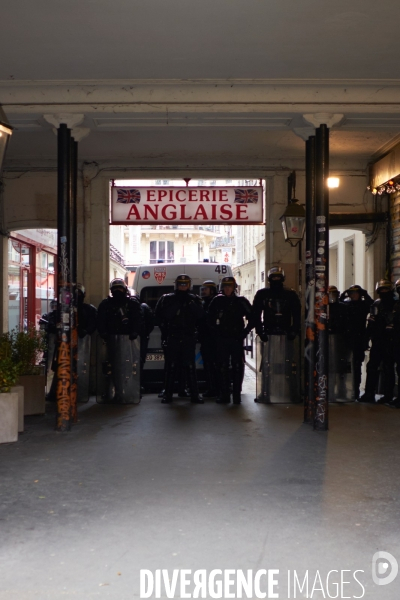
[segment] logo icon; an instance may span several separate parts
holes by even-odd
[[[166,267],[161,268],[161,267],[157,268],[154,268],[154,276],[158,284],[162,284],[166,277]]]
[[[149,271],[143,271],[142,274],[142,278],[147,279],[149,279],[151,274],[150,273]]]
[[[140,190],[133,188],[126,188],[118,187],[117,190],[117,203],[121,203],[128,204],[132,203],[136,204],[140,203],[141,197]]]
[[[398,562],[392,554],[384,551],[378,551],[373,555],[372,562],[372,579],[376,585],[387,585],[394,581],[398,573]]]
[[[255,188],[238,188],[234,190],[235,194],[235,198],[234,203],[247,204],[251,203],[256,204],[258,203],[258,190]]]

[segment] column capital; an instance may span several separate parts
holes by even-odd
[[[57,128],[62,124],[64,124],[70,129],[76,127],[82,123],[84,119],[84,114],[62,113],[57,113],[55,114],[44,114],[43,116],[46,121]]]
[[[313,127],[309,127],[305,126],[306,127],[295,127],[292,129],[295,134],[305,141],[306,141],[310,138],[308,137],[315,135],[315,130]]]
[[[339,125],[343,122],[344,118],[344,114],[324,113],[315,113],[313,114],[303,114],[304,120],[312,125],[316,128],[320,126],[321,124],[325,124],[329,129],[335,125]]]

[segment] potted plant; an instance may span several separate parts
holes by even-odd
[[[13,359],[19,371],[19,378],[18,383],[24,386],[24,415],[44,414],[45,410],[45,377],[43,370],[39,363],[46,348],[45,336],[43,331],[38,330],[32,326],[25,331],[12,330],[11,334],[13,351]]]
[[[13,442],[18,440],[18,393],[10,391],[17,381],[19,372],[18,367],[13,359],[12,340],[9,333],[0,335],[0,412],[1,416],[0,423],[0,443],[4,443]]]

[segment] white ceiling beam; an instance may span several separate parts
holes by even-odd
[[[400,80],[199,80],[195,81],[163,80],[99,81],[88,82],[76,81],[8,81],[0,81],[0,103],[8,108],[19,106],[67,106],[71,104],[85,106],[107,105],[111,107],[141,104],[152,105],[221,104],[289,106],[303,105],[302,112],[327,112],[340,113],[341,109],[309,111],[305,106],[346,106],[350,107],[354,104],[367,106],[375,113],[374,107],[399,106],[400,88]],[[51,113],[60,112],[58,108],[47,112]]]
[[[75,114],[112,114],[123,113],[127,114],[134,113],[177,113],[181,112],[192,113],[263,113],[268,114],[285,113],[291,115],[298,115],[320,113],[324,108],[324,112],[336,114],[363,114],[378,115],[392,114],[396,115],[400,114],[400,103],[383,105],[375,104],[371,105],[367,104],[304,104],[294,102],[281,104],[275,103],[219,103],[211,104],[207,103],[175,104],[138,103],[116,104],[56,104],[3,104],[3,108],[9,116],[14,115],[44,114],[51,110],[64,113]]]

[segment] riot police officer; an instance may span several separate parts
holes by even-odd
[[[164,294],[158,301],[155,311],[155,321],[161,330],[165,359],[165,388],[161,403],[172,403],[175,380],[178,374],[179,366],[183,366],[189,383],[191,402],[196,403],[204,403],[199,396],[196,375],[195,360],[196,328],[199,321],[204,315],[201,299],[196,295],[190,292],[191,280],[187,274],[180,274],[175,281],[175,289],[174,293]]]
[[[131,298],[124,280],[120,278],[116,278],[111,281],[110,286],[111,295],[102,301],[98,308],[98,330],[101,337],[106,340],[108,335],[129,335],[130,340],[135,340],[138,336],[143,334],[144,327],[143,318],[140,305],[136,298]]]
[[[101,302],[98,309],[98,330],[101,337],[107,342],[107,360],[102,363],[104,371],[101,377],[106,376],[105,382],[106,388],[105,393],[101,395],[101,401],[107,401],[115,403],[137,403],[140,399],[140,395],[138,370],[133,368],[135,364],[140,365],[140,351],[133,342],[138,336],[142,336],[144,331],[143,317],[139,302],[135,298],[131,298],[126,285],[123,279],[117,278],[110,282],[111,295]]]
[[[46,349],[44,353],[43,360],[45,366],[46,386],[46,400],[51,401],[56,401],[56,378],[54,374],[56,370],[56,353],[57,321],[57,299],[52,299],[50,302],[50,311],[42,315],[41,319],[39,321],[40,329],[44,330],[46,335]]]
[[[292,364],[294,360],[294,354],[293,341],[300,332],[301,318],[301,306],[299,298],[295,291],[284,287],[285,275],[284,270],[278,266],[274,266],[268,272],[267,276],[269,283],[269,287],[258,290],[254,298],[253,307],[256,331],[263,343],[268,342],[270,336],[274,336],[268,345],[262,347],[262,382],[261,391],[255,400],[259,402],[270,402],[271,391],[280,390],[281,394],[289,394],[292,401],[299,396],[299,385],[296,373],[285,371],[284,385],[289,385],[289,390],[285,391],[278,385],[274,385],[274,378],[279,377],[281,382],[283,370]],[[273,363],[274,367],[269,368]]]
[[[210,302],[208,313],[208,320],[215,335],[217,356],[219,371],[219,397],[216,403],[230,403],[230,388],[229,365],[231,362],[233,382],[233,404],[241,404],[241,392],[244,374],[244,339],[253,328],[253,317],[251,303],[243,296],[237,296],[236,291],[237,287],[236,280],[229,276],[221,279],[219,294]],[[244,324],[243,318],[247,319],[247,325]]]
[[[140,302],[140,298],[139,294],[135,294],[133,297],[139,302],[142,313],[144,324],[144,332],[140,339],[141,371],[141,375],[143,374],[143,370],[145,362],[146,362],[147,352],[150,335],[154,328],[154,315],[153,311],[147,303]],[[144,391],[142,388],[142,392]],[[142,382],[142,376],[141,379]]]
[[[89,391],[90,367],[91,343],[92,343],[91,336],[97,328],[97,309],[92,305],[84,302],[86,294],[85,288],[81,283],[77,283],[74,287],[74,301],[77,313],[77,329],[78,337],[77,360],[77,386],[78,400],[81,402],[88,402],[90,394]]]
[[[379,378],[379,369],[381,362],[383,362],[384,384],[384,397],[382,401],[389,402],[393,402],[394,374],[393,341],[393,327],[394,307],[396,302],[393,291],[393,287],[390,281],[382,278],[376,285],[376,291],[379,297],[372,305],[368,319],[367,329],[366,334],[367,342],[372,341],[370,352],[370,357],[367,366],[367,376],[365,392],[358,402],[375,403],[375,395]]]
[[[360,391],[362,364],[365,357],[365,341],[367,316],[368,316],[373,300],[366,291],[360,285],[354,284],[341,294],[340,299],[344,306],[346,323],[345,328],[345,339],[347,347],[351,350],[351,358],[353,378],[353,387],[352,400],[358,400],[360,396]]]
[[[84,301],[86,294],[85,288],[81,283],[77,283],[75,287],[75,300],[77,308],[78,335],[81,340],[87,335],[91,335],[96,330],[97,322],[97,309],[91,304],[85,303]]]
[[[346,326],[346,317],[345,308],[343,304],[339,299],[340,293],[337,287],[332,285],[328,287],[329,310],[328,327],[329,334],[340,334],[344,333]]]
[[[394,320],[396,301],[393,290],[393,286],[389,280],[383,279],[376,284],[376,291],[379,297],[372,305],[368,318],[366,335],[367,343],[372,342],[369,361],[367,365],[367,377],[365,394],[360,398],[360,402],[375,402],[375,395],[379,378],[379,368],[382,362],[384,379],[384,398],[378,402],[392,402],[392,398],[394,383]]]
[[[208,320],[208,312],[210,304],[213,299],[217,294],[217,284],[211,280],[205,280],[200,289],[200,294],[202,301],[204,310],[206,314],[205,318],[200,321],[198,330],[199,336],[199,340],[201,344],[201,353],[203,361],[204,371],[207,386],[207,390],[202,395],[203,398],[215,398],[217,395],[217,384],[218,380],[217,367],[217,355],[216,346]]]
[[[46,338],[50,334],[57,334],[57,299],[52,299],[50,302],[50,312],[43,314],[39,321],[40,328],[46,332]]]
[[[395,283],[395,287],[398,297],[394,305],[393,312],[393,324],[392,347],[392,352],[393,360],[395,364],[398,382],[397,396],[386,403],[386,405],[392,408],[400,408],[400,278]]]
[[[269,287],[258,290],[254,298],[253,307],[256,331],[262,341],[267,343],[269,334],[276,335],[286,334],[288,340],[294,340],[299,333],[301,320],[301,307],[299,298],[294,290],[285,288],[283,284],[285,280],[285,273],[281,267],[275,266],[268,271],[268,275]]]
[[[329,343],[329,376],[328,380],[329,386],[329,401],[342,400],[349,400],[351,397],[351,388],[346,386],[350,353],[346,344],[344,335],[346,330],[346,317],[345,306],[339,299],[340,293],[337,287],[332,285],[328,287],[328,298],[329,304],[328,321]]]

